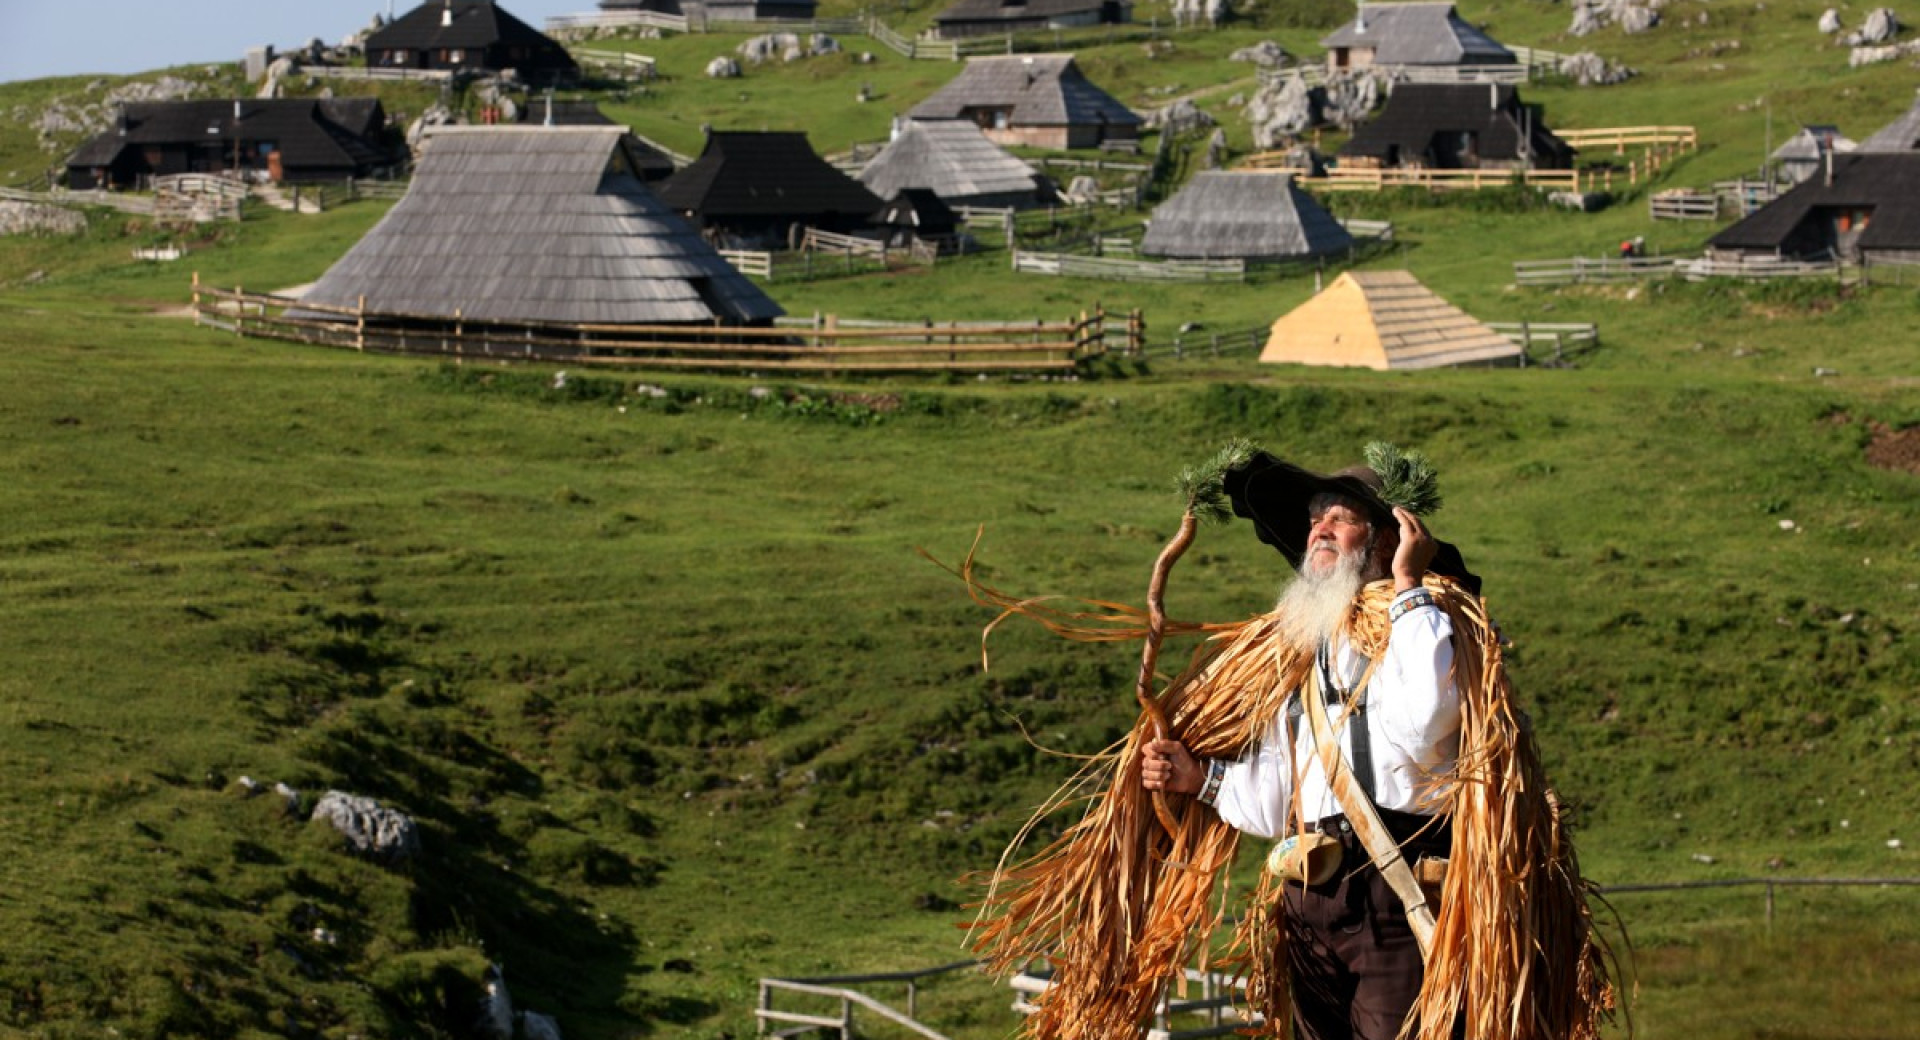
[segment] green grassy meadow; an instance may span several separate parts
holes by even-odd
[[[1757,878],[1920,878],[1920,701],[1920,476],[1867,464],[1875,432],[1920,424],[1920,287],[1654,285],[1551,291],[1514,289],[1512,259],[1602,254],[1633,233],[1665,252],[1696,251],[1712,227],[1650,226],[1637,193],[1597,215],[1541,210],[1514,199],[1334,198],[1340,212],[1393,219],[1401,246],[1385,258],[1484,320],[1598,321],[1602,344],[1566,369],[1389,373],[1260,366],[1244,353],[1115,367],[1077,381],[874,380],[801,382],[446,365],[238,339],[180,318],[192,278],[259,291],[311,282],[386,211],[374,201],[181,233],[103,213],[77,238],[0,237],[0,606],[10,667],[0,671],[0,821],[19,838],[0,872],[0,1032],[35,1037],[470,1036],[487,963],[502,963],[517,1006],[556,1016],[568,1038],[748,1036],[758,978],[908,970],[962,959],[966,872],[988,868],[1045,793],[1129,727],[1134,647],[1068,644],[1016,624],[998,631],[982,670],[982,612],[945,570],[976,543],[981,575],[1006,591],[1139,601],[1151,561],[1178,521],[1172,476],[1236,435],[1329,469],[1378,436],[1427,450],[1449,501],[1433,523],[1480,571],[1559,789],[1576,811],[1585,873],[1602,885]],[[1911,1036],[1920,994],[1920,889],[1780,887],[1770,919],[1759,887],[1615,895],[1634,1034],[1649,1040],[1883,1040]],[[1652,35],[1560,40],[1568,9],[1508,3],[1467,5],[1502,40],[1621,57],[1644,74],[1621,88],[1527,88],[1572,126],[1695,123],[1704,145],[1655,184],[1702,184],[1752,168],[1770,95],[1777,142],[1793,116],[1862,136],[1906,107],[1910,70],[1846,68],[1843,50],[1805,47],[1817,9],[1797,1],[1752,12],[1681,2]],[[1151,286],[1011,276],[997,251],[930,270],[768,285],[790,312],[890,318],[1057,318],[1094,306],[1143,309],[1156,343],[1185,321],[1229,330],[1267,323],[1313,292],[1310,275],[1233,285]],[[697,75],[723,37],[625,41],[660,57],[667,79],[606,109],[677,149],[697,146],[698,128],[799,118],[825,151],[884,135],[887,120],[957,70],[945,65],[802,63],[714,86]],[[1243,527],[1209,529],[1175,572],[1168,606],[1181,619],[1233,620],[1270,603],[1284,566]],[[1277,25],[1177,36],[1172,56],[1146,63],[1136,42],[1082,52],[1138,106],[1150,88],[1202,89],[1245,74],[1217,57],[1266,35],[1305,51],[1320,30]],[[307,813],[329,788],[372,796],[420,821],[424,854],[400,868],[358,859]],[[964,972],[923,987],[920,1017],[950,1036],[986,1040],[1015,1028],[1006,987]],[[0,133],[0,169],[45,164],[28,139]],[[137,264],[129,249],[167,240],[191,247],[180,264]],[[0,84],[0,111],[67,87]],[[1682,56],[1737,37],[1738,52]],[[869,76],[882,104],[851,102]]]

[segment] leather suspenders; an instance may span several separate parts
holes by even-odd
[[[1377,783],[1372,754],[1365,690],[1354,700],[1346,718],[1349,740],[1349,756],[1353,774],[1370,803],[1377,803]],[[1351,690],[1343,690],[1333,679],[1329,645],[1323,642],[1315,659],[1320,681],[1318,685],[1328,706],[1344,705]],[[1290,699],[1286,709],[1287,731],[1290,745],[1297,743],[1298,724],[1304,712],[1303,698],[1309,693],[1303,688]]]

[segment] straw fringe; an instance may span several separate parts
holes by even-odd
[[[1458,768],[1434,792],[1435,804],[1453,812],[1453,848],[1423,988],[1402,1034],[1405,1040],[1447,1040],[1458,1018],[1475,1040],[1596,1040],[1614,1005],[1608,952],[1593,927],[1578,863],[1525,718],[1518,712],[1484,604],[1448,579],[1429,574],[1427,584],[1453,623],[1463,722]],[[993,972],[1004,975],[1040,958],[1053,964],[1053,982],[1026,1028],[1038,1040],[1089,1040],[1135,1036],[1170,980],[1178,977],[1223,919],[1226,895],[1215,883],[1237,849],[1239,833],[1198,800],[1174,795],[1175,831],[1164,830],[1140,781],[1139,745],[1151,736],[1144,712],[1127,739],[1089,762],[1027,823],[992,874],[971,879],[986,885],[971,943]],[[1199,757],[1237,759],[1247,753],[1282,713],[1287,692],[1300,687],[1312,662],[1309,653],[1274,653],[1277,619],[1269,613],[1232,625],[1169,624],[1168,631],[1215,633],[1161,698],[1174,736]],[[1222,964],[1247,980],[1248,1004],[1266,1017],[1268,1035],[1285,1036],[1290,1018],[1287,930],[1278,882],[1263,875]],[[1014,615],[1029,617],[1066,638],[1103,641],[1145,638],[1145,612],[1119,604],[1093,603],[1094,611],[1065,610],[1053,600],[1010,597],[974,580],[971,553],[958,572],[977,601],[1001,611],[988,630]],[[1386,646],[1391,586],[1375,582],[1358,597],[1347,631],[1361,652],[1377,659]],[[1016,861],[1019,850],[1043,818],[1075,802],[1089,803],[1083,817],[1036,856]]]

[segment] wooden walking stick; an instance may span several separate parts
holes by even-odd
[[[1149,721],[1155,740],[1171,737],[1170,721],[1154,690],[1155,673],[1166,625],[1165,590],[1172,567],[1191,545],[1201,523],[1227,521],[1232,517],[1223,482],[1226,471],[1247,461],[1257,449],[1244,440],[1233,440],[1203,466],[1184,469],[1178,477],[1178,486],[1187,503],[1179,528],[1155,560],[1147,594],[1148,624],[1136,686],[1136,696]],[[1177,835],[1177,823],[1163,791],[1154,791],[1153,804],[1156,817],[1169,835]]]

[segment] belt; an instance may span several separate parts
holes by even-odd
[[[1398,843],[1418,842],[1421,846],[1437,845],[1444,848],[1451,845],[1451,818],[1447,815],[1432,816],[1380,808],[1378,812],[1384,825]],[[1309,823],[1306,828],[1310,832],[1331,836],[1347,835],[1352,833],[1351,825],[1344,815],[1334,815]]]

